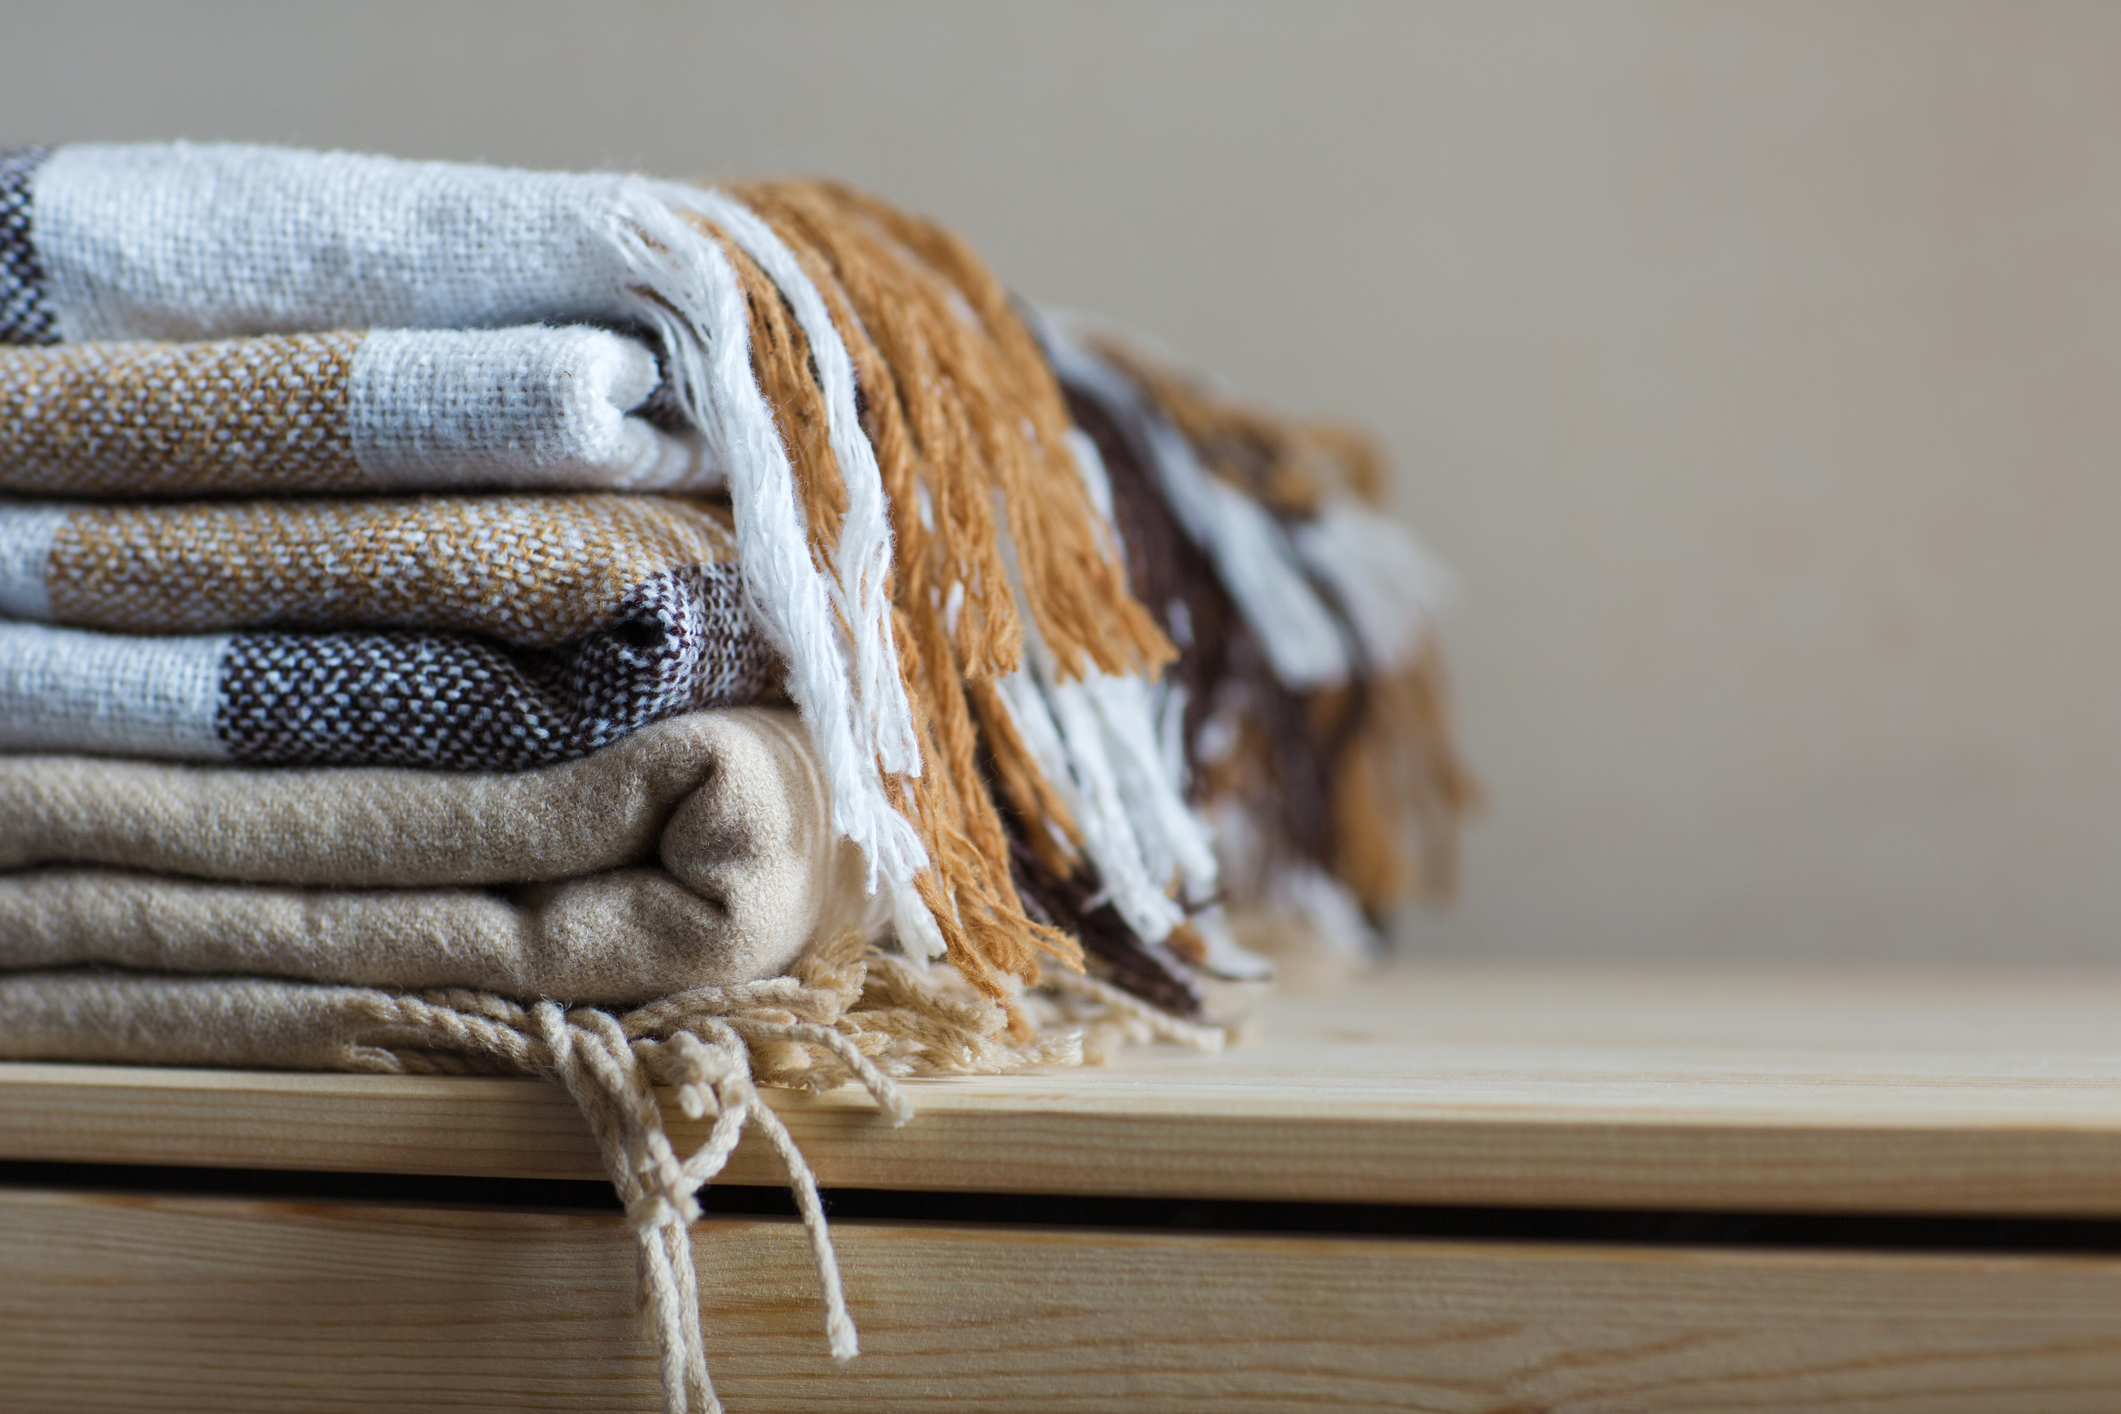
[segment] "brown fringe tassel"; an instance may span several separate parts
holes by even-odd
[[[1076,826],[1016,732],[994,683],[1022,663],[1022,628],[1004,547],[1004,523],[1031,618],[1065,673],[1142,671],[1166,660],[1173,650],[1132,597],[1065,444],[1069,423],[1056,385],[996,281],[955,237],[848,190],[814,182],[752,184],[733,189],[790,247],[819,291],[855,365],[864,422],[890,500],[895,542],[892,598],[902,677],[922,735],[925,770],[896,784],[900,805],[920,830],[933,864],[914,884],[935,915],[954,966],[991,998],[1006,999],[1005,977],[1036,980],[1041,952],[1079,970],[1081,949],[1066,933],[1028,917],[1012,877],[1010,843],[981,769],[982,750],[1012,808],[1029,823],[1039,856],[1064,872],[1075,865]],[[812,551],[828,564],[847,502],[806,340],[778,291],[761,270],[725,241],[751,303],[755,368],[787,442],[811,527]]]
[[[1457,826],[1481,803],[1481,789],[1454,750],[1440,657],[1432,639],[1415,662],[1398,673],[1367,684],[1348,738],[1333,764],[1329,792],[1335,872],[1368,909],[1380,913],[1407,899],[1447,901],[1457,888]]]

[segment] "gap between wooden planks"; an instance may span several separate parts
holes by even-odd
[[[1273,998],[1259,1016],[1253,1040],[1219,1057],[1141,1048],[1101,1068],[912,1083],[919,1118],[894,1131],[852,1090],[819,1097],[776,1092],[773,1098],[826,1186],[1329,1201],[1873,1212],[2121,1214],[2121,976],[1986,973],[1692,973],[1434,967],[1405,969],[1340,993]],[[0,1158],[584,1179],[602,1176],[589,1136],[563,1096],[541,1081],[0,1065]],[[760,1147],[746,1144],[724,1181],[774,1184],[780,1175]],[[670,1113],[675,1138],[693,1143],[697,1129]]]

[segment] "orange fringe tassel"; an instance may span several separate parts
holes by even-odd
[[[982,755],[1043,859],[1064,873],[1076,868],[1077,827],[1020,738],[995,683],[1021,666],[1025,643],[1017,595],[1065,675],[1154,671],[1174,650],[1135,601],[1070,454],[1066,406],[1040,352],[991,273],[951,234],[839,185],[777,181],[731,188],[788,245],[820,293],[855,366],[864,422],[891,505],[895,545],[891,590],[902,677],[923,738],[924,772],[894,782],[900,805],[921,832],[933,864],[914,884],[935,915],[954,966],[989,996],[1006,999],[1005,976],[1035,980],[1041,952],[1079,970],[1082,952],[1074,939],[1027,916],[1011,875],[1008,839],[982,768]],[[790,451],[819,563],[829,563],[847,502],[806,340],[775,285],[730,242],[724,244],[750,299],[755,368]]]

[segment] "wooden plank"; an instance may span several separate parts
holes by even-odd
[[[807,1253],[792,1223],[716,1220],[696,1228],[710,1360],[730,1410],[1279,1411],[1300,1407],[1430,1411],[1784,1409],[1989,1414],[2110,1410],[2121,1381],[2121,1262],[2113,1259],[1684,1250],[842,1224],[837,1239],[865,1354],[836,1369],[824,1353]],[[617,1217],[193,1199],[110,1198],[0,1191],[0,1391],[8,1407],[52,1411],[654,1410],[654,1366],[634,1309],[631,1243]]]
[[[1846,1211],[2121,1215],[2121,977],[1963,974],[1632,974],[1598,970],[1410,969],[1342,994],[1277,997],[1260,1015],[1253,1041],[1219,1057],[1148,1047],[1085,1070],[913,1083],[920,1118],[893,1131],[856,1092],[774,1098],[825,1184],[856,1187],[1354,1201]],[[585,1130],[560,1095],[540,1082],[0,1065],[0,1158],[584,1178],[600,1172]],[[728,1181],[777,1183],[771,1161],[747,1145]],[[698,1133],[672,1113],[681,1141]]]

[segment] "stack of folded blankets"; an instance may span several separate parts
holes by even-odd
[[[1448,888],[1453,830],[1473,790],[1450,745],[1431,620],[1448,580],[1373,503],[1384,479],[1360,438],[1251,411],[1109,329],[1020,306],[949,232],[834,184],[704,186],[181,143],[0,150],[0,1057],[552,1075],[583,1105],[639,1237],[669,1408],[711,1407],[687,1234],[700,1189],[754,1124],[786,1159],[819,1262],[833,1352],[855,1353],[811,1177],[755,1087],[862,1085],[903,1122],[897,1078],[1079,1062],[1129,1039],[1209,1045],[1278,962],[1363,955],[1402,899]],[[672,1149],[652,1089],[715,1123],[698,1154]]]

